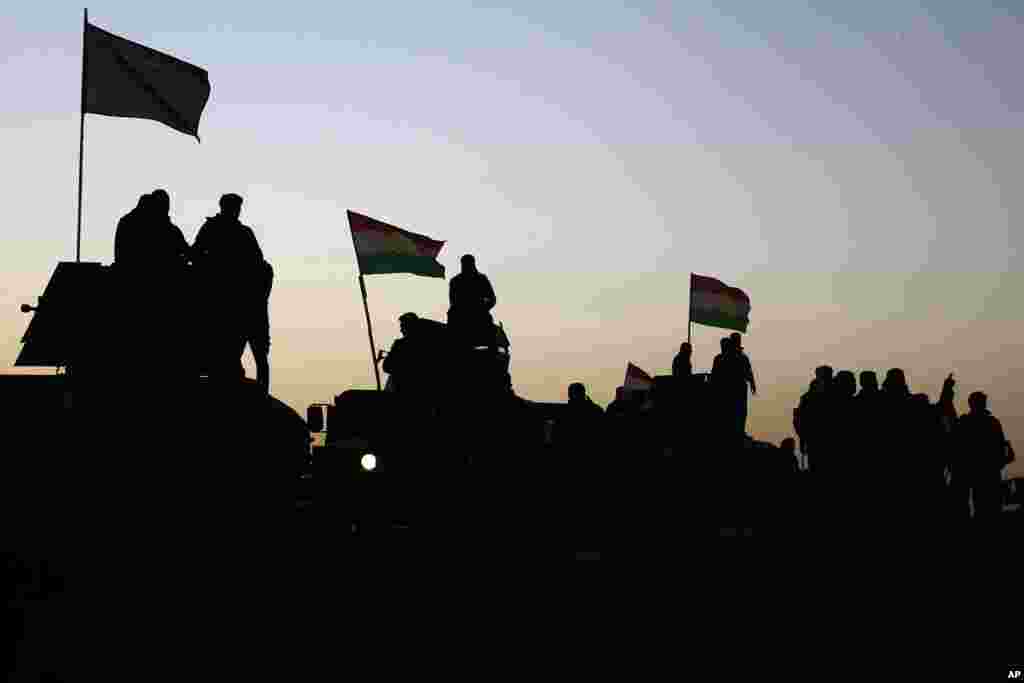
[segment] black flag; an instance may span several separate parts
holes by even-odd
[[[171,56],[125,39],[86,23],[84,41],[84,112],[110,116],[141,118],[159,121],[174,129],[197,138],[200,118],[211,92],[207,71]]]

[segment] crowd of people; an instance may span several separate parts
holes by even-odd
[[[746,435],[747,398],[758,390],[752,367],[738,332],[721,339],[721,353],[715,357],[710,373],[693,373],[692,346],[684,342],[672,363],[672,375],[656,377],[649,391],[620,387],[613,402],[604,411],[588,397],[582,383],[570,384],[565,412],[555,421],[552,442],[556,451],[580,467],[629,452],[634,464],[686,470],[683,474],[712,485],[713,495],[733,506],[746,506],[746,517],[761,521],[785,514],[790,524],[801,517],[793,507],[815,510],[819,520],[854,526],[901,524],[930,525],[953,523],[972,518],[982,524],[997,519],[1002,510],[1003,470],[1015,457],[998,419],[988,409],[986,394],[974,391],[968,398],[969,413],[958,415],[954,403],[956,380],[948,376],[935,403],[925,393],[913,393],[901,368],[890,369],[880,386],[875,371],[861,371],[859,392],[854,372],[821,366],[793,413],[796,438],[787,437],[777,445],[760,442]]]
[[[989,412],[986,394],[977,390],[968,397],[968,412],[958,416],[954,403],[956,382],[951,373],[943,382],[937,402],[924,393],[912,393],[902,369],[889,369],[880,387],[876,371],[861,371],[858,379],[850,369],[836,372],[826,364],[816,369],[815,376],[793,413],[793,424],[806,460],[806,471],[816,480],[827,484],[831,495],[848,509],[861,509],[860,501],[869,496],[883,514],[908,519],[961,519],[971,516],[980,521],[992,520],[1002,512],[1002,471],[1014,458],[1012,447],[1005,436],[1000,421]]]
[[[821,366],[793,412],[794,438],[789,436],[776,445],[758,441],[747,435],[748,400],[758,392],[755,374],[739,331],[722,338],[709,373],[694,372],[692,344],[684,342],[672,362],[672,375],[656,376],[646,387],[622,386],[605,410],[592,400],[581,382],[569,384],[567,404],[534,404],[515,396],[506,365],[502,370],[505,396],[512,398],[519,433],[499,450],[545,441],[567,473],[610,472],[621,466],[642,467],[660,476],[669,470],[683,478],[708,484],[701,493],[706,503],[697,507],[738,510],[748,520],[797,522],[796,507],[814,510],[819,519],[847,525],[937,524],[971,519],[986,523],[1002,513],[1002,471],[1013,458],[1012,448],[981,391],[968,397],[969,412],[959,416],[954,405],[955,379],[947,377],[935,403],[925,393],[912,393],[903,370],[891,368],[880,385],[875,371],[865,369],[857,378],[852,371]],[[426,344],[430,323],[408,312],[399,319],[403,336],[395,342],[383,365],[395,390],[418,403],[436,402],[436,391],[448,382],[430,371],[448,371],[437,350],[453,340],[493,346],[491,310],[497,301],[489,279],[477,270],[472,255],[462,258],[463,271],[450,281],[449,342]],[[518,411],[523,404],[537,408],[546,422],[543,438],[530,411]],[[484,395],[475,389],[469,392],[484,413]],[[681,481],[668,475],[664,481]]]
[[[258,384],[268,393],[270,380],[269,357],[270,340],[268,306],[274,271],[265,259],[252,229],[240,222],[243,197],[232,193],[221,196],[218,213],[204,221],[191,245],[170,218],[170,196],[165,190],[159,189],[140,197],[137,206],[119,220],[115,236],[114,272],[122,281],[117,289],[119,297],[129,299],[131,326],[121,337],[137,357],[153,353],[179,374],[189,375],[193,371],[213,377],[236,380],[245,373],[240,359],[248,343],[255,360]]]

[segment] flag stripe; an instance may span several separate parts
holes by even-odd
[[[728,315],[719,311],[694,311],[691,315],[691,321],[695,323],[721,328],[733,330],[746,333],[748,328],[749,322],[748,318],[742,318]]]
[[[720,311],[736,317],[746,317],[751,309],[749,303],[723,294],[717,293],[695,292],[691,300],[691,306],[694,311]]]
[[[445,278],[444,266],[436,261],[427,257],[414,255],[382,254],[377,256],[363,257],[360,261],[360,268],[362,275],[404,273],[433,277]]]

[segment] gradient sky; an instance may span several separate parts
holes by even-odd
[[[397,3],[91,3],[91,23],[208,69],[213,90],[196,141],[155,122],[87,116],[83,260],[111,262],[114,224],[143,193],[162,186],[172,193],[172,217],[190,240],[225,191],[244,195],[243,221],[253,227],[277,273],[271,305],[273,392],[296,408],[374,382],[345,209],[352,209],[448,242],[440,259],[454,274],[461,253],[474,253],[499,294],[495,313],[513,339],[513,381],[520,396],[543,401],[564,400],[569,381],[584,380],[596,401],[609,402],[629,360],[654,373],[666,373],[687,327],[688,273],[716,276],[750,293],[754,310],[746,345],[762,392],[751,402],[750,432],[773,442],[790,433],[791,411],[818,363],[853,369],[904,367],[914,390],[936,397],[946,372],[956,372],[960,408],[971,390],[984,389],[1011,439],[1024,432],[1024,323],[1019,231],[1012,229],[1024,206],[1012,183],[1024,172],[1019,66],[1024,60],[1024,23],[1020,11],[988,2],[696,2],[518,2],[513,10],[467,2]],[[0,118],[5,229],[0,254],[0,367],[12,367],[27,320],[16,308],[40,294],[57,261],[73,259],[81,56],[81,5],[9,2],[0,12],[0,84],[6,99]],[[397,316],[408,309],[441,320],[447,307],[446,282],[397,274],[366,279],[376,338],[385,348],[398,333]],[[724,331],[694,326],[696,366],[708,368]]]

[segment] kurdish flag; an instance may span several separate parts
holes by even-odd
[[[746,293],[737,288],[731,287],[714,278],[691,274],[690,293],[690,321],[710,326],[734,330],[745,333],[749,324],[750,300]]]
[[[364,275],[375,274],[404,273],[441,278],[445,278],[445,268],[436,259],[444,243],[379,221],[352,211],[347,211],[360,272]]]

